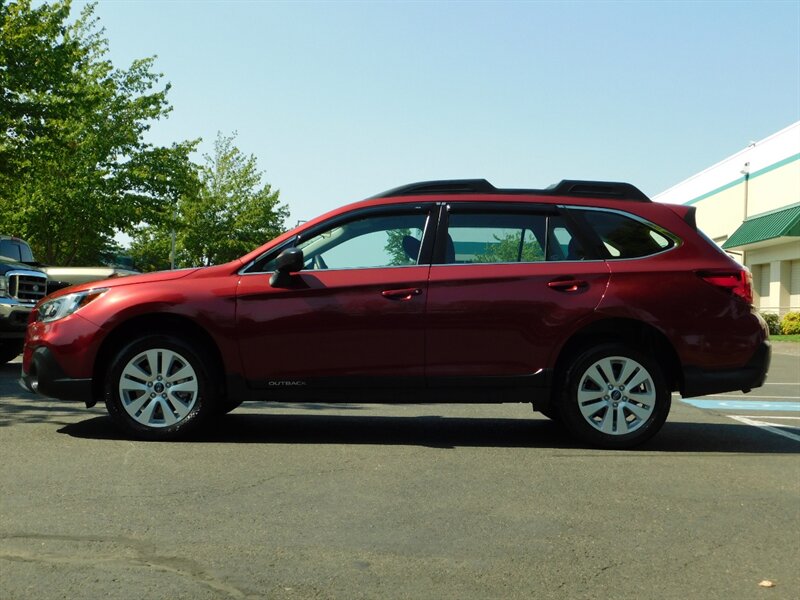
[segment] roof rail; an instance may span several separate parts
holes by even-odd
[[[413,195],[440,194],[485,193],[497,193],[498,189],[484,179],[466,179],[464,180],[444,180],[428,181],[413,183],[401,186],[373,196],[369,199]]]
[[[632,184],[620,182],[610,182],[575,180],[563,180],[547,189],[552,195],[563,196],[582,196],[646,202],[651,202],[650,198]]]
[[[564,180],[546,189],[505,189],[497,188],[484,179],[464,179],[462,180],[442,180],[418,182],[398,187],[370,197],[370,199],[404,196],[439,194],[528,194],[571,197],[590,197],[645,202],[651,202],[650,198],[632,184],[619,182],[611,182],[576,180]]]

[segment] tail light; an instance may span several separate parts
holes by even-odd
[[[706,282],[731,294],[740,298],[749,304],[753,304],[752,276],[748,269],[741,269],[732,271],[727,270],[721,271],[707,271],[699,272],[698,275]]]

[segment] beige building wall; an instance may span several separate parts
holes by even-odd
[[[746,219],[792,206],[800,202],[800,121],[783,130],[759,142],[752,143],[746,148],[654,197],[656,201],[696,206],[698,227],[721,247]],[[782,314],[791,311],[800,311],[800,237],[785,237],[780,239],[766,240],[746,246],[726,249],[731,256],[749,268],[753,276],[755,302],[760,311]]]

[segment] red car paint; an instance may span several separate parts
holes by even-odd
[[[691,208],[603,197],[499,190],[495,193],[410,193],[364,201],[344,207],[302,225],[233,262],[208,268],[156,273],[75,286],[56,293],[46,301],[100,286],[108,291],[63,319],[43,323],[36,310],[29,323],[23,360],[23,378],[37,391],[92,404],[103,397],[110,363],[121,347],[145,331],[191,332],[191,340],[203,339],[224,395],[248,399],[316,398],[337,390],[363,401],[395,400],[398,389],[416,389],[421,400],[530,401],[546,410],[561,392],[559,380],[577,347],[606,340],[621,341],[653,354],[663,364],[670,389],[692,394],[724,391],[726,374],[749,367],[752,377],[733,381],[729,390],[761,385],[769,360],[766,326],[746,299],[750,284],[743,268],[697,233]],[[566,215],[572,237],[582,243],[594,235],[589,226],[569,222],[574,214],[590,221],[596,210],[629,216],[663,233],[671,247],[642,257],[616,259],[600,248],[592,258],[460,264],[444,259],[448,215],[462,210],[492,213],[495,206],[507,212],[537,210],[548,215]],[[310,238],[325,225],[375,211],[402,211],[407,208],[424,212],[428,218],[419,264],[370,268],[307,268],[286,276],[286,284],[273,285],[269,273],[248,271],[272,252]],[[81,382],[66,392],[62,383]]]

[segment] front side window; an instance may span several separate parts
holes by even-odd
[[[295,244],[303,250],[305,263],[304,270],[345,269],[391,267],[416,265],[419,261],[423,234],[427,219],[427,213],[415,212],[411,214],[374,215],[339,223]],[[275,255],[258,264],[257,272],[269,272],[275,270]]]
[[[449,264],[510,263],[528,263],[545,261],[579,260],[583,257],[578,245],[561,217],[534,213],[503,213],[477,212],[462,213],[454,212],[449,215],[447,248],[445,262]],[[570,256],[571,251],[577,255]]]

